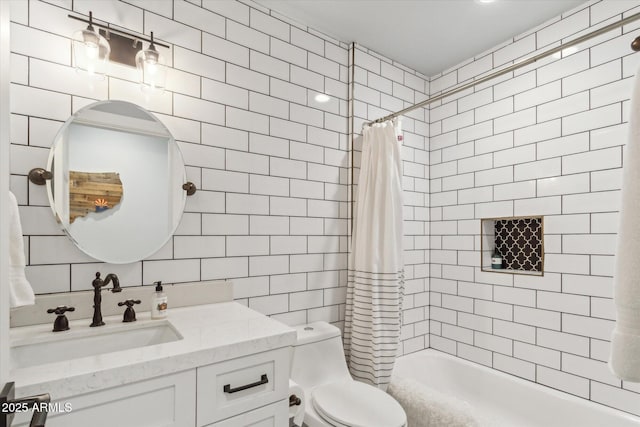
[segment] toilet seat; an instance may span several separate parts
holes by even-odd
[[[315,388],[312,392],[312,403],[318,414],[328,422],[337,427],[402,427],[406,425],[406,414],[398,402],[382,390],[354,380],[347,380],[322,385]]]

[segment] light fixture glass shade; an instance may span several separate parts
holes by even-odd
[[[91,25],[85,29],[79,30],[74,33],[72,37],[73,56],[74,66],[77,71],[83,71],[96,78],[103,79],[106,73],[109,62],[110,46],[108,42],[104,37],[94,30]]]
[[[139,51],[136,55],[135,62],[138,70],[140,83],[143,90],[164,91],[165,87],[167,70],[164,61],[164,59],[155,48],[152,42],[148,49]]]

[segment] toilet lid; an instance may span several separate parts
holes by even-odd
[[[352,427],[403,427],[406,423],[406,414],[398,402],[382,390],[360,382],[351,380],[326,384],[316,387],[312,393],[312,400],[315,408],[327,421]]]

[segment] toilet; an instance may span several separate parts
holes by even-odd
[[[406,414],[398,402],[385,392],[368,384],[353,380],[348,370],[344,354],[340,329],[326,322],[316,322],[297,326],[297,341],[292,351],[290,378],[302,387],[306,399],[304,425],[311,427],[404,427],[408,424]]]

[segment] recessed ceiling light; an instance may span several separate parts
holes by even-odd
[[[477,3],[483,4],[487,4],[495,2],[495,0],[476,0]]]
[[[314,98],[316,102],[322,103],[326,103],[327,102],[331,99],[329,95],[318,93],[320,94],[316,94]]]

